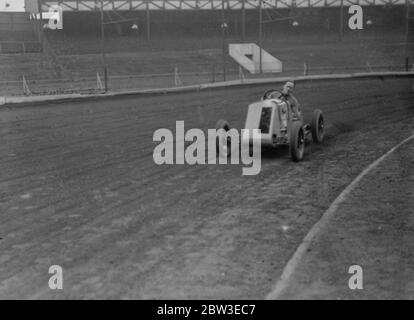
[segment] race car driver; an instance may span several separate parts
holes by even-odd
[[[287,81],[284,85],[282,89],[282,94],[283,98],[287,100],[290,103],[292,112],[293,112],[294,117],[298,119],[298,120],[302,120],[302,117],[299,103],[298,101],[292,93],[293,93],[294,86],[295,86],[293,81]]]

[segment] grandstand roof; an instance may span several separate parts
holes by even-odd
[[[104,0],[104,10],[115,10],[119,11],[126,10],[218,10],[222,8],[222,0]],[[342,1],[344,6],[350,6],[354,4],[358,4],[362,6],[387,6],[402,5],[406,4],[406,0],[262,0],[263,8],[294,8],[299,7],[303,8],[324,7],[333,7],[340,6]],[[61,5],[64,11],[93,11],[100,10],[100,0],[70,0],[66,1],[56,0],[41,0],[45,10],[52,5]],[[260,0],[223,0],[225,4],[225,9],[240,9],[244,7],[246,9],[254,9],[258,8],[260,4]],[[407,0],[412,4],[414,3],[414,0]]]

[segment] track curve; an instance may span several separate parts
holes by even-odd
[[[414,120],[414,102],[413,81],[408,79],[387,79],[302,84],[296,90],[307,118],[316,107],[323,110],[328,123],[326,141],[322,146],[308,146],[303,163],[292,163],[285,148],[263,152],[261,174],[249,177],[241,175],[241,166],[219,165],[193,166],[186,165],[156,166],[152,159],[154,131],[159,128],[175,128],[175,121],[184,120],[186,128],[213,128],[217,119],[224,118],[237,128],[242,128],[248,103],[257,99],[268,86],[138,98],[130,97],[96,101],[5,108],[0,110],[0,298],[264,298],[304,235],[341,191],[367,165],[412,131]],[[62,265],[64,272],[64,291],[58,292],[48,290],[48,267],[53,264]]]

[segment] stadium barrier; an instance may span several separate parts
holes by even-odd
[[[42,52],[42,49],[39,43],[35,41],[0,41],[0,54],[21,53],[21,54],[32,53],[37,53]]]
[[[155,95],[173,93],[180,93],[195,92],[203,90],[219,89],[235,87],[240,87],[271,84],[281,84],[289,80],[292,80],[298,83],[302,83],[318,81],[337,80],[369,79],[374,78],[382,79],[389,78],[414,77],[414,71],[404,71],[402,72],[377,72],[361,73],[317,75],[309,76],[287,77],[268,78],[242,79],[220,82],[186,86],[168,88],[154,89],[137,90],[117,92],[109,92],[102,94],[88,94],[84,95],[79,93],[58,95],[33,96],[19,97],[0,97],[0,105],[6,106],[11,105],[40,103],[49,101],[56,102],[84,100],[88,99],[90,100],[131,95]]]
[[[28,91],[21,88],[26,88],[30,89],[30,94],[37,95],[63,94],[74,93],[84,94],[99,93],[103,93],[105,90],[103,83],[105,78],[99,70],[90,76],[75,78],[70,77],[66,78],[32,79],[24,73],[21,78],[17,80],[7,81],[0,81],[0,96],[6,95],[10,96],[27,95]],[[118,92],[126,90],[162,88],[187,86],[192,84],[199,85],[207,83],[215,83],[224,79],[222,69],[217,66],[212,66],[209,71],[187,72],[180,71],[176,65],[171,72],[167,73],[128,75],[109,75],[107,78],[110,92]],[[305,63],[303,68],[292,68],[285,71],[281,76],[294,77],[300,74],[306,76],[322,74],[335,74],[355,72],[373,72],[377,71],[386,72],[390,72],[411,71],[407,63],[403,65],[380,65],[350,66],[338,67],[316,66],[312,67],[309,63]],[[236,67],[227,71],[226,76],[227,80],[245,80],[266,77],[274,78],[274,74],[263,74],[251,75]],[[24,77],[24,86],[21,84]]]

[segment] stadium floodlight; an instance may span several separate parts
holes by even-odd
[[[101,0],[100,3],[101,4],[100,9],[100,13],[101,39],[101,49],[102,61],[102,65],[104,73],[105,93],[108,91],[107,71],[106,57],[105,46],[105,31],[104,12],[104,4],[103,0]]]
[[[131,27],[131,29],[135,34],[135,31],[137,35],[138,51],[139,49],[139,28],[138,23],[134,23]]]
[[[261,75],[262,73],[262,37],[263,29],[262,31],[263,26],[261,25],[263,25],[262,0],[259,0],[259,70]]]

